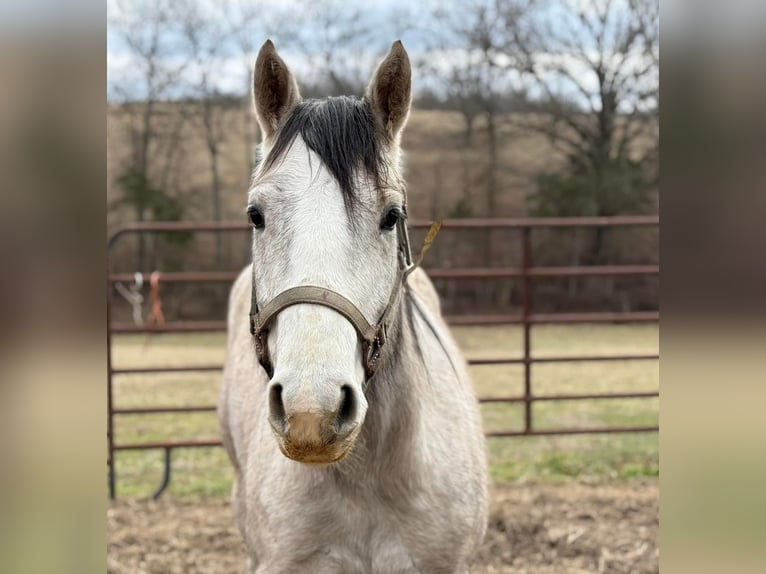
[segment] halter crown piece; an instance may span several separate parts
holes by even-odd
[[[397,244],[398,274],[388,301],[378,320],[374,325],[369,323],[362,312],[349,300],[335,291],[322,287],[310,285],[297,286],[283,291],[262,307],[258,306],[256,289],[255,266],[253,262],[252,293],[250,314],[250,332],[254,337],[256,352],[259,362],[271,379],[273,375],[273,367],[269,355],[267,341],[269,326],[280,312],[288,307],[299,304],[315,304],[331,308],[341,314],[354,326],[362,343],[362,358],[366,381],[370,380],[379,366],[382,350],[386,343],[392,313],[395,308],[408,275],[419,266],[441,226],[441,221],[435,222],[431,227],[424,241],[423,247],[416,262],[413,262],[405,217],[397,221]]]

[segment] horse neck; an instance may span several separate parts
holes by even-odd
[[[393,329],[384,351],[388,355],[369,385],[367,395],[369,405],[359,442],[350,455],[350,469],[360,472],[372,472],[379,476],[392,477],[396,468],[406,467],[412,451],[416,426],[419,422],[420,408],[417,385],[420,372],[423,368],[416,351],[414,328],[408,312],[407,293],[402,293]],[[376,469],[386,470],[379,473]]]

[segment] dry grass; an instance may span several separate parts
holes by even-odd
[[[463,118],[458,112],[416,110],[412,113],[403,137],[403,148],[406,152],[406,175],[408,186],[410,212],[416,217],[424,218],[434,214],[444,217],[453,209],[459,199],[467,195],[477,216],[486,214],[487,129],[484,120],[477,120],[471,149],[464,149]],[[562,163],[562,156],[551,145],[546,137],[518,127],[520,116],[508,114],[498,117],[498,189],[502,190],[498,197],[496,215],[520,215],[525,211],[524,196],[535,189],[535,177],[540,172],[554,168]],[[192,118],[185,126],[174,151],[175,155],[167,182],[171,195],[183,198],[186,210],[185,219],[205,219],[211,216],[209,193],[211,178],[202,127],[198,118]],[[248,154],[245,148],[243,112],[239,107],[219,110],[226,135],[221,145],[222,213],[224,219],[242,218],[249,173],[247,167]],[[107,165],[107,199],[110,204],[121,195],[114,181],[130,159],[127,117],[113,104],[108,110]],[[156,121],[156,128],[161,137],[154,151],[151,172],[159,178],[165,168],[167,150],[162,137],[173,130],[179,111],[171,105],[166,107]],[[136,217],[129,209],[118,209],[110,214],[110,226]]]
[[[461,198],[467,198],[476,216],[488,216],[487,187],[487,170],[489,161],[487,124],[484,118],[476,119],[470,147],[465,146],[465,122],[458,111],[416,110],[412,111],[402,139],[402,146],[405,153],[405,174],[408,184],[408,207],[413,217],[448,216]],[[493,216],[520,216],[526,214],[525,197],[536,190],[539,173],[554,171],[565,165],[565,157],[546,136],[525,126],[547,121],[543,117],[525,113],[500,114],[496,120],[498,170],[496,176],[498,193]],[[174,129],[180,115],[179,104],[162,104],[154,127],[159,137],[152,150],[151,174],[158,179],[165,179],[170,195],[183,198],[186,211],[184,219],[205,219],[211,216],[211,177],[203,127],[200,118],[192,116],[183,127],[179,141],[173,146],[167,145],[168,136]],[[253,142],[258,140],[254,122],[244,122],[243,107],[215,108],[221,119],[224,136],[220,146],[222,189],[222,215],[224,219],[242,218],[249,176],[248,169],[249,154],[245,144],[245,130],[250,130]],[[109,204],[121,195],[114,181],[130,160],[129,119],[118,105],[111,104],[107,114],[107,199]],[[118,209],[110,214],[110,226],[136,217],[127,209]],[[171,146],[174,153],[168,177],[162,178]],[[651,143],[639,138],[637,146],[642,147]]]
[[[658,440],[655,433],[641,435],[570,436],[489,440],[493,476],[497,482],[537,480],[558,481],[576,476],[582,479],[624,478],[654,476],[658,473]],[[536,394],[635,391],[649,391],[658,389],[658,364],[653,362],[577,363],[533,366],[533,386]],[[658,351],[658,329],[654,325],[636,326],[543,326],[533,329],[533,351],[536,355],[654,353]],[[224,335],[120,336],[114,344],[114,366],[215,364],[224,362]],[[115,378],[115,404],[120,407],[139,406],[215,404],[221,375],[217,373],[168,374],[123,376]],[[646,425],[658,423],[657,399],[547,402],[533,406],[534,425],[538,428],[616,425]],[[117,443],[214,438],[218,431],[215,413],[124,415],[116,417],[115,434]],[[223,495],[228,492],[231,478],[229,463],[222,449],[187,449],[175,451],[171,492],[178,494],[206,494]],[[142,451],[117,453],[118,494],[146,496],[160,483],[162,470],[161,452]],[[495,356],[519,356],[522,332],[517,327],[455,328],[456,337],[468,357]],[[478,395],[486,396],[517,395],[523,390],[523,374],[521,366],[473,367],[472,371]],[[524,421],[521,405],[490,404],[482,407],[486,429],[520,429]]]

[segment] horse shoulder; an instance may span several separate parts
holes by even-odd
[[[228,335],[228,345],[231,351],[232,344],[237,342],[237,337],[245,318],[249,313],[249,308],[252,284],[252,266],[247,266],[241,272],[232,286],[229,298],[227,319]]]
[[[431,280],[422,268],[418,268],[408,276],[408,283],[410,287],[419,300],[423,302],[429,310],[437,316],[441,316],[441,308],[439,296]]]
[[[439,360],[429,362],[428,369],[434,374],[439,371],[443,372],[446,379],[452,379],[453,370],[442,358],[444,353],[450,353],[460,374],[458,378],[464,383],[453,388],[459,392],[436,394],[424,413],[437,421],[447,412],[458,413],[454,419],[460,422],[460,437],[450,436],[441,441],[436,440],[436,435],[430,435],[428,448],[431,453],[438,447],[444,448],[443,459],[454,461],[455,448],[461,449],[466,458],[458,457],[462,460],[461,471],[451,476],[457,480],[443,485],[452,501],[452,511],[459,522],[472,523],[474,527],[471,538],[465,540],[467,555],[473,554],[480,545],[485,535],[488,512],[488,486],[486,445],[475,393],[465,361],[458,345],[442,317],[439,296],[431,280],[422,269],[418,269],[409,276],[409,284],[420,304],[437,319],[435,326],[440,332],[442,343],[436,343],[422,321],[416,321],[416,330],[419,324],[424,337],[420,341],[430,341],[433,347],[429,357],[439,357]],[[458,491],[448,492],[452,486]]]
[[[236,441],[233,436],[237,431],[236,425],[238,405],[241,401],[237,387],[237,381],[242,377],[243,362],[247,360],[247,333],[242,332],[246,329],[245,317],[248,312],[249,299],[252,282],[251,266],[247,266],[235,281],[230,292],[227,319],[227,351],[218,405],[218,416],[221,435],[223,445],[236,471],[239,471],[239,462],[237,458],[235,446]]]

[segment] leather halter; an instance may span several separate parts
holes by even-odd
[[[370,324],[355,304],[335,291],[322,287],[310,285],[297,286],[283,291],[259,309],[257,300],[254,264],[250,316],[250,333],[254,335],[256,351],[260,363],[270,378],[273,376],[273,367],[269,355],[267,340],[270,325],[278,314],[288,307],[299,304],[315,304],[331,308],[345,317],[353,326],[357,332],[362,343],[362,358],[366,382],[374,375],[379,365],[382,350],[387,341],[391,319],[407,276],[418,266],[440,226],[440,222],[435,223],[429,232],[417,262],[413,262],[406,222],[404,216],[397,221],[398,264],[397,278],[388,301],[378,320],[374,325]]]

